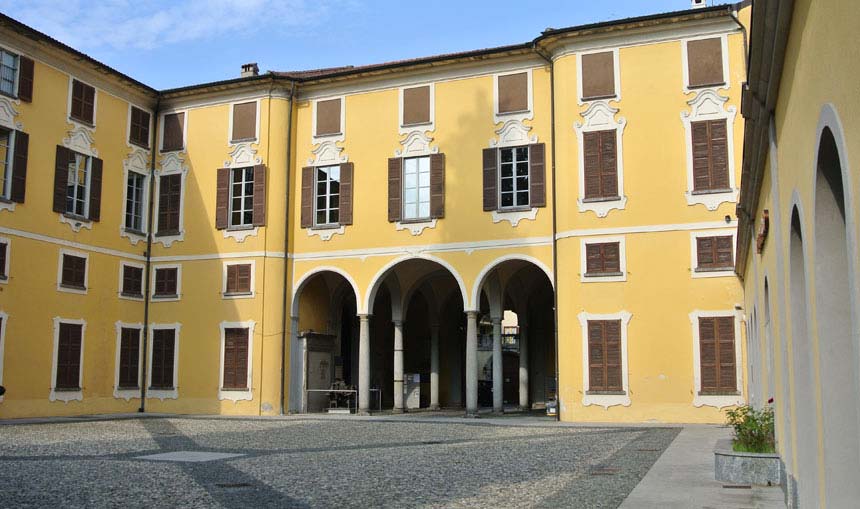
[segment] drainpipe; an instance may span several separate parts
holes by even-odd
[[[556,202],[557,190],[556,167],[556,136],[555,113],[555,93],[554,62],[551,57],[535,43],[534,48],[535,52],[549,64],[551,93],[551,156],[552,162],[551,166],[552,180],[552,238],[553,298],[554,314],[553,312],[555,351],[556,395],[556,420],[560,422],[561,407],[560,409],[559,359],[558,312],[558,278],[557,231],[557,211]]]
[[[294,98],[296,86],[296,82],[292,80],[289,98],[289,107],[287,128],[286,151],[286,163],[285,204],[285,214],[284,223],[285,227],[284,250],[284,259],[282,321],[282,348],[280,378],[280,415],[285,415],[284,401],[285,397],[284,390],[286,373],[285,368],[285,358],[287,345],[288,297],[289,280],[288,275],[289,230],[290,205],[291,148],[292,124]]]
[[[145,408],[147,377],[147,349],[150,298],[151,270],[151,256],[153,232],[155,168],[156,163],[158,123],[161,97],[159,95],[154,112],[153,130],[151,134],[151,160],[148,202],[147,237],[145,260],[144,310],[143,331],[142,329],[143,345],[141,359],[140,402],[139,413],[145,412]]]

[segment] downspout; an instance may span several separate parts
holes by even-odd
[[[141,359],[140,402],[139,413],[145,412],[145,408],[147,377],[147,351],[150,297],[151,273],[151,256],[153,232],[155,171],[156,162],[158,122],[161,98],[159,94],[154,112],[153,129],[151,135],[151,162],[149,182],[147,232],[147,239],[145,256],[144,315],[142,334],[143,342]]]
[[[284,388],[286,378],[285,361],[287,345],[288,297],[289,279],[288,275],[289,245],[290,192],[291,162],[291,148],[292,126],[293,108],[296,83],[292,80],[289,98],[289,105],[286,144],[285,213],[284,224],[285,228],[284,247],[284,261],[282,305],[282,348],[280,378],[280,415],[285,415],[284,401],[285,397]]]
[[[557,217],[556,198],[557,194],[556,175],[556,142],[554,62],[551,57],[547,54],[535,42],[534,49],[538,55],[548,62],[550,71],[550,83],[551,91],[550,95],[551,105],[551,144],[552,214],[552,247],[553,289],[555,358],[556,388],[556,420],[560,422],[561,407],[560,409],[559,358],[558,309],[558,271],[557,238]]]

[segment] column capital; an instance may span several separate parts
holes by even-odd
[[[358,314],[359,319],[362,321],[369,321],[372,315],[370,314]]]
[[[466,311],[467,318],[472,319],[477,319],[478,313],[477,311],[473,311],[469,310],[470,311]]]

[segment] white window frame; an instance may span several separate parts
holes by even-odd
[[[13,81],[13,90],[12,94],[6,94],[0,91],[0,94],[17,99],[19,92],[20,77],[21,67],[21,54],[10,50],[4,47],[0,47],[0,52],[6,53],[13,56],[15,59],[16,66],[15,69],[15,73]]]
[[[580,239],[580,281],[584,283],[609,282],[623,282],[627,280],[626,251],[626,236],[602,236],[600,237],[584,237]],[[617,243],[619,244],[619,269],[622,275],[602,276],[586,276],[587,270],[587,251],[586,246],[590,244]]]
[[[138,148],[147,152],[148,152],[152,149],[151,138],[153,130],[153,113],[149,108],[143,107],[137,104],[129,103],[128,108],[128,117],[126,137],[126,144],[130,147]],[[132,106],[149,114],[149,121],[148,128],[149,138],[147,141],[147,147],[143,147],[139,145],[132,143],[130,139],[130,133],[132,114]]]
[[[11,262],[10,264],[11,254],[11,239],[7,237],[0,236],[0,244],[6,244],[6,250],[5,265],[3,268],[3,275],[4,273],[6,278],[0,277],[0,284],[7,284],[11,278],[10,270]]]
[[[497,150],[497,191],[498,209],[503,212],[512,211],[529,210],[532,208],[531,201],[531,162],[530,145],[517,145],[519,146],[499,147]],[[520,148],[525,148],[527,155],[526,163],[528,166],[528,179],[527,190],[529,198],[528,203],[523,205],[502,206],[502,150],[512,150],[514,156],[513,163],[513,172],[512,177],[514,184],[513,196],[515,202],[518,191],[516,187],[516,165],[521,162],[516,159],[516,150]]]
[[[84,360],[86,329],[87,324],[85,319],[69,319],[58,317],[53,317],[53,350],[51,380],[51,385],[49,397],[49,402],[62,401],[65,403],[75,400],[82,401]],[[79,371],[79,384],[82,389],[77,391],[59,390],[56,389],[56,380],[58,365],[58,351],[60,324],[81,325],[81,341]]]
[[[617,102],[621,101],[621,97],[619,48],[602,48],[578,52],[576,55],[577,75],[577,93],[578,103],[580,106],[597,101],[602,101],[606,102],[611,101]],[[582,56],[592,54],[606,53],[611,52],[613,56],[614,76],[614,96],[595,99],[587,99],[583,98],[583,83]]]
[[[146,282],[145,265],[140,263],[125,261],[120,261],[119,265],[118,284],[118,290],[117,294],[120,299],[136,301],[142,301],[146,292],[145,283]],[[123,289],[124,282],[123,273],[126,266],[143,269],[141,284],[142,288],[140,297],[135,297],[123,294]]]
[[[0,385],[4,384],[3,383],[3,376],[5,353],[5,338],[7,325],[9,317],[7,313],[0,309]],[[4,396],[0,395],[0,402],[3,402]]]
[[[435,131],[435,83],[431,82],[430,83],[409,85],[399,88],[399,120],[400,134],[405,134],[412,131]],[[429,87],[429,121],[427,122],[412,124],[404,124],[404,91],[409,89],[426,87]]]
[[[721,34],[714,34],[685,38],[681,40],[682,58],[682,67],[683,79],[682,86],[685,94],[693,93],[705,89],[715,89],[729,90],[731,87],[731,77],[729,65],[728,50],[728,34],[725,33]],[[722,65],[723,75],[723,85],[702,86],[690,87],[689,78],[688,55],[688,44],[690,41],[711,39],[719,38],[721,42]]]
[[[630,406],[631,402],[629,390],[628,347],[628,327],[632,314],[627,311],[623,310],[615,313],[605,314],[598,314],[582,312],[578,315],[581,327],[583,383],[582,392],[583,396],[582,403],[584,407],[593,405],[602,406],[606,409],[612,406]],[[621,320],[621,340],[622,382],[623,394],[589,394],[588,389],[590,385],[589,377],[588,322],[601,320]]]
[[[81,251],[77,251],[68,249],[60,249],[58,259],[57,282],[57,291],[82,295],[87,295],[89,287],[88,280],[90,264],[89,261],[89,253]],[[68,255],[86,259],[85,260],[84,290],[63,286],[62,283],[63,261],[64,255]]]
[[[312,100],[312,142],[315,144],[325,141],[343,141],[345,138],[346,125],[345,124],[346,95],[322,97]],[[341,108],[340,111],[340,132],[331,134],[321,135],[317,135],[317,106],[319,102],[323,102],[336,99],[340,99]]]
[[[533,79],[532,68],[524,68],[493,74],[493,95],[494,117],[494,123],[497,124],[513,120],[521,122],[528,119],[532,119],[534,115],[533,92]],[[499,112],[499,92],[498,83],[499,77],[518,74],[527,73],[527,110],[502,113]]]
[[[232,322],[222,321],[220,324],[220,352],[218,400],[249,401],[253,400],[253,389],[252,384],[253,348],[254,330],[256,322],[252,320],[240,322]],[[248,329],[248,346],[247,389],[233,390],[226,390],[223,383],[225,347],[225,336],[227,328],[244,328]]]
[[[13,178],[14,166],[14,154],[17,132],[15,129],[0,125],[0,129],[4,129],[9,131],[9,144],[7,148],[7,159],[5,162],[4,170],[5,174],[3,187],[0,191],[0,199],[9,201],[11,197],[11,183]]]
[[[718,229],[694,231],[690,233],[691,264],[690,268],[691,278],[735,277],[735,273],[734,269],[736,261],[736,228],[723,228]],[[698,260],[697,239],[705,237],[718,237],[721,236],[732,236],[732,248],[733,264],[731,268],[724,270],[719,270],[697,271],[698,265]]]
[[[67,118],[68,122],[76,126],[84,127],[89,130],[94,130],[97,125],[97,117],[98,107],[99,89],[94,85],[75,76],[70,75],[68,82],[67,113]],[[77,81],[94,89],[93,112],[93,121],[91,125],[82,122],[72,117],[71,112],[73,92],[73,81]]]
[[[188,168],[179,161],[176,152],[170,152],[163,156],[162,167],[156,174],[155,188],[153,197],[154,201],[153,208],[154,216],[153,220],[154,224],[153,243],[161,243],[165,248],[169,248],[174,242],[183,241],[185,232],[184,225],[184,209],[187,186],[187,180]],[[158,235],[159,228],[158,219],[158,213],[160,205],[160,195],[161,177],[171,176],[172,175],[180,175],[181,181],[180,203],[179,216],[179,233],[172,235]]]
[[[402,158],[401,191],[401,216],[402,218],[401,223],[414,222],[426,222],[431,220],[431,208],[432,204],[430,179],[431,175],[430,162],[430,155],[406,157]],[[415,189],[417,193],[418,199],[416,203],[416,217],[407,217],[406,212],[406,194],[407,190],[406,185],[406,165],[408,160],[413,160],[418,161],[416,169],[416,184]],[[420,194],[422,186],[420,184],[420,160],[426,160],[427,166],[428,185],[426,186],[428,195],[427,207],[428,206],[427,215],[419,215],[421,203]]]
[[[233,146],[245,143],[258,143],[260,139],[261,98],[256,99],[242,100],[229,103],[229,115],[227,141],[230,146]],[[233,140],[232,137],[233,132],[234,108],[237,105],[246,103],[255,103],[256,112],[255,119],[255,134],[254,138],[248,139]]]
[[[126,168],[124,172],[123,206],[122,217],[122,230],[127,233],[139,237],[145,238],[147,228],[147,224],[146,210],[144,206],[148,203],[148,183],[149,175],[138,171]],[[128,202],[129,180],[132,174],[142,177],[141,201],[140,205],[141,215],[141,230],[136,230],[127,226],[126,221],[128,210]]]
[[[256,260],[250,259],[243,260],[232,260],[223,262],[222,269],[222,283],[221,294],[223,299],[250,299],[255,297],[255,285],[256,269],[255,271]],[[250,265],[251,269],[250,276],[250,293],[237,293],[227,294],[227,279],[228,267],[237,265]]]
[[[166,399],[178,399],[178,391],[179,385],[178,381],[179,353],[180,333],[181,327],[181,323],[171,323],[167,324],[151,324],[149,328],[149,341],[147,341],[147,365],[146,388],[146,395],[147,399],[158,399],[162,401]],[[174,352],[173,375],[173,388],[167,390],[155,389],[151,389],[152,362],[152,353],[154,333],[155,330],[174,330]]]
[[[142,339],[143,323],[130,323],[118,321],[115,323],[116,337],[115,362],[115,375],[113,395],[114,399],[123,399],[127,401],[134,398],[140,399],[140,386],[136,389],[119,389],[120,369],[122,332],[122,328],[138,329],[138,385],[143,381],[142,370],[143,363],[141,362],[143,358]]]
[[[593,211],[598,217],[606,217],[612,209],[622,210],[626,208],[627,197],[624,192],[623,134],[627,123],[626,118],[620,117],[616,122],[615,117],[619,110],[610,106],[607,100],[590,101],[586,111],[581,114],[585,122],[576,122],[574,126],[577,136],[579,151],[578,157],[579,169],[578,175],[579,185],[579,193],[577,203],[579,212]],[[608,131],[615,130],[616,134],[616,164],[618,195],[618,199],[594,200],[585,201],[585,159],[584,134],[588,132]]]
[[[710,311],[695,310],[689,314],[690,321],[692,325],[693,353],[693,403],[695,407],[709,406],[721,409],[726,407],[743,405],[745,401],[743,394],[743,377],[744,367],[742,363],[741,318],[735,309],[728,310]],[[701,368],[699,322],[699,318],[716,317],[727,317],[732,316],[734,320],[734,326],[736,386],[738,393],[734,395],[701,395]]]
[[[92,187],[91,183],[92,177],[92,156],[74,150],[70,150],[73,155],[85,158],[86,162],[86,181],[84,185],[84,214],[79,214],[65,210],[62,215],[66,217],[87,222],[91,222],[90,213],[90,200]],[[67,166],[67,182],[65,188],[66,210],[68,206],[68,177],[69,169]],[[79,183],[76,183],[75,188],[81,187]]]
[[[255,174],[253,166],[245,166],[247,167],[229,168],[229,175],[228,212],[228,229],[250,229],[254,227],[253,208],[253,203],[254,197],[253,186]],[[245,184],[244,176],[250,169],[252,187],[252,191],[250,195],[242,194],[243,204],[242,215],[249,210],[252,216],[251,223],[233,224],[233,214],[236,210],[233,208],[234,198],[233,194],[235,182],[234,177],[235,172],[241,171],[243,175],[243,194]],[[252,202],[251,209],[244,209],[244,200],[250,196]]]
[[[340,186],[337,194],[339,199],[338,202],[338,222],[317,223],[317,214],[319,211],[317,207],[317,200],[319,196],[317,189],[319,183],[318,178],[318,170],[325,169],[327,177],[326,184],[327,191],[326,195],[326,220],[330,219],[330,211],[335,209],[330,208],[330,200],[331,196],[330,187],[331,180],[329,171],[333,168],[337,168],[338,172],[338,183],[341,183],[340,165],[337,164],[333,165],[318,166],[314,167],[313,220],[313,228],[320,228],[325,229],[330,228],[334,228],[340,225],[340,220],[339,207],[341,195]]]
[[[186,151],[187,143],[187,134],[189,118],[189,110],[179,109],[181,110],[173,110],[161,112],[159,120],[158,145],[159,153],[166,154]],[[163,145],[164,139],[164,127],[165,125],[164,120],[166,116],[180,113],[183,113],[183,123],[182,146],[181,148],[165,152]]]
[[[182,290],[181,286],[182,278],[182,264],[153,264],[152,266],[150,288],[150,298],[152,302],[170,302],[179,301],[182,296]],[[155,295],[156,289],[155,290],[156,275],[158,270],[165,269],[171,269],[174,268],[177,270],[177,280],[176,297],[161,297]]]

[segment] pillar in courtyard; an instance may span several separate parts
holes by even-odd
[[[366,314],[362,314],[358,316],[360,320],[359,337],[359,350],[358,383],[359,395],[358,410],[360,414],[365,414],[369,413],[370,405],[370,329],[369,325],[370,316]]]
[[[404,410],[404,385],[403,362],[403,322],[400,320],[394,320],[394,360],[393,372],[394,382],[393,386],[394,404],[393,413],[402,413]]]
[[[466,359],[466,416],[477,416],[478,412],[478,377],[477,354],[477,312],[473,311],[467,311]]]
[[[528,352],[528,326],[522,322],[519,329],[519,406],[521,410],[529,410],[529,398],[528,391],[529,387]]]
[[[439,330],[440,328],[438,324],[431,324],[431,346],[430,359],[431,363],[430,382],[430,410],[437,410],[440,408],[439,401]]]
[[[492,317],[493,335],[492,366],[493,398],[493,411],[499,413],[503,413],[503,389],[502,360],[501,331],[502,333],[501,317]]]
[[[303,374],[304,352],[302,351],[298,337],[299,316],[292,316],[290,323],[290,387],[289,404],[288,408],[290,413],[299,413],[305,411],[304,404],[304,385]]]

